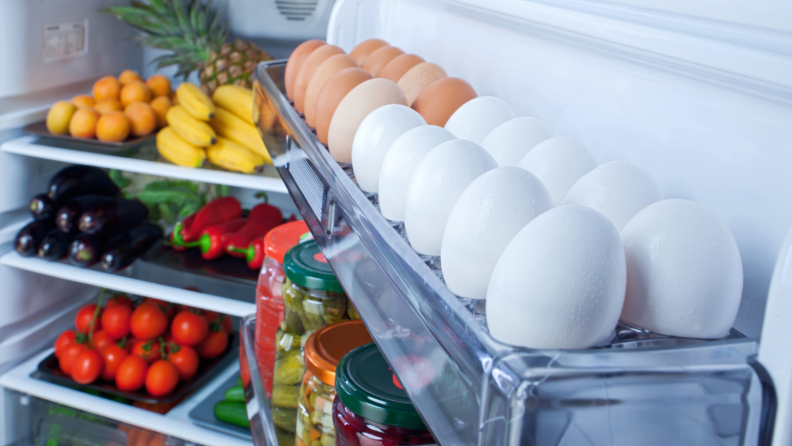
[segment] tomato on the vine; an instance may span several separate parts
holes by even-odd
[[[102,374],[104,367],[104,360],[101,354],[95,349],[87,349],[77,355],[73,362],[71,374],[72,378],[79,384],[89,384],[97,380]]]
[[[148,363],[141,357],[134,355],[130,355],[123,359],[120,364],[116,373],[115,381],[118,388],[125,391],[136,391],[144,386],[148,369]]]
[[[111,337],[114,339],[120,339],[126,336],[130,333],[130,324],[133,311],[131,307],[126,305],[115,305],[105,309],[102,315],[101,320],[102,329]]]
[[[75,325],[78,332],[87,333],[89,329],[91,321],[97,308],[97,304],[90,304],[81,308],[78,312],[75,318]],[[94,332],[101,329],[101,318],[102,312],[100,308],[97,319],[94,323]]]
[[[159,307],[153,304],[145,303],[136,308],[132,313],[130,325],[131,331],[135,338],[142,340],[149,340],[162,335],[167,330],[168,324],[168,320],[166,316]]]
[[[205,311],[205,317],[211,328],[213,323],[219,323],[227,334],[231,334],[233,330],[233,324],[231,320],[230,316],[212,311]]]
[[[129,354],[126,350],[116,345],[112,345],[101,351],[104,362],[104,369],[101,376],[104,380],[112,381],[115,380],[116,375],[121,363]]]
[[[172,392],[178,384],[179,380],[179,375],[175,366],[166,360],[159,360],[150,366],[145,379],[145,385],[148,393],[155,397],[164,396]]]
[[[228,346],[228,336],[225,331],[218,327],[218,331],[211,331],[201,343],[197,347],[197,353],[202,358],[209,359],[214,358],[222,354]]]
[[[93,334],[91,343],[96,350],[100,351],[109,346],[115,344],[116,340],[111,337],[103,330],[99,330]]]
[[[75,330],[66,330],[58,337],[54,345],[55,350],[54,355],[55,353],[56,358],[60,358],[62,351],[69,345],[75,342],[76,334]]]
[[[171,325],[171,333],[174,341],[180,345],[194,346],[203,341],[207,334],[209,329],[208,324],[204,316],[191,311],[183,311],[176,315]]]
[[[106,308],[110,308],[117,305],[123,305],[127,306],[131,308],[134,307],[133,301],[129,297],[125,295],[116,295],[107,301]]]
[[[62,351],[61,356],[59,359],[59,367],[66,375],[71,376],[72,371],[72,367],[74,363],[75,359],[79,354],[88,349],[88,346],[85,344],[75,342],[65,347]]]
[[[179,306],[176,304],[158,299],[152,298],[146,298],[143,302],[145,305],[146,303],[155,305],[160,308],[167,317],[169,321],[176,315],[179,310]]]
[[[168,360],[175,366],[178,372],[180,380],[185,381],[191,379],[197,372],[199,364],[199,359],[198,355],[192,347],[174,345],[169,348]]]
[[[161,346],[159,341],[153,340],[147,341],[137,341],[135,345],[132,348],[131,354],[136,355],[144,359],[150,364],[162,358],[160,347]]]

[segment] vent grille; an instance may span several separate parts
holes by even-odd
[[[321,220],[322,212],[325,199],[326,189],[323,184],[319,179],[311,163],[304,153],[297,146],[292,140],[289,140],[289,148],[291,152],[291,160],[289,164],[289,170],[295,182],[299,187],[311,208],[317,220]]]
[[[318,4],[318,0],[276,0],[275,2],[276,6],[282,16],[283,15],[287,20],[298,21],[304,21],[313,14]]]

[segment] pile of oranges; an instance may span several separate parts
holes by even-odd
[[[78,95],[70,101],[59,101],[49,110],[46,121],[48,130],[54,134],[69,135],[79,138],[96,138],[101,141],[110,142],[123,142],[130,136],[139,137],[150,134],[167,125],[165,117],[175,98],[168,78],[161,75],[153,75],[145,81],[133,70],[126,70],[117,77],[107,76],[100,79],[93,84],[92,95]]]

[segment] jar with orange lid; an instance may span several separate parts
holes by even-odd
[[[267,396],[271,398],[273,372],[275,360],[276,333],[284,318],[284,306],[282,294],[282,288],[285,275],[283,268],[284,257],[289,250],[301,241],[310,239],[310,233],[305,221],[294,221],[278,226],[267,233],[264,239],[264,246],[265,256],[257,283],[256,299],[255,353],[258,366]]]
[[[298,410],[296,446],[332,446],[336,444],[334,423],[332,416],[333,403],[336,393],[334,388],[336,367],[343,356],[357,347],[373,342],[372,338],[362,321],[354,320],[327,326],[314,332],[308,339],[304,348],[305,372],[302,382]]]

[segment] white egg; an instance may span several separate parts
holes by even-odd
[[[407,190],[414,171],[425,155],[439,144],[456,138],[449,131],[437,126],[428,125],[412,128],[397,138],[388,150],[383,161],[379,176],[378,197],[381,214],[387,219],[400,222],[404,221],[404,213]]]
[[[537,176],[547,188],[556,206],[560,205],[575,182],[585,174],[597,167],[595,159],[582,143],[574,139],[566,137],[553,137],[538,144],[531,149],[517,165],[527,170]]]
[[[481,144],[496,160],[500,166],[513,166],[518,164],[529,151],[541,142],[546,140],[552,136],[544,124],[537,119],[529,117],[518,117],[505,122],[494,129],[484,138]]]
[[[497,164],[487,152],[477,144],[467,140],[455,139],[440,144],[425,155],[414,171],[408,187],[405,205],[405,229],[409,242],[419,254],[435,256],[440,255],[443,235],[449,216],[458,198],[470,183],[484,173],[497,167]]]
[[[614,161],[599,166],[583,176],[572,186],[562,204],[576,204],[590,207],[600,212],[610,219],[619,232],[634,215],[647,206],[663,199],[662,191],[657,183],[648,172],[633,164],[621,161]]]
[[[454,206],[446,226],[441,247],[442,269],[446,284],[453,293],[464,298],[485,299],[491,275],[500,256],[513,237],[535,217],[552,208],[552,199],[543,184],[532,174],[514,165],[491,170],[476,178],[464,191]]]
[[[624,300],[626,276],[624,251],[618,233],[608,219],[598,212],[587,207],[573,205],[553,208],[532,220],[510,242],[497,263],[488,288],[486,304],[486,318],[492,336],[502,342],[523,347],[543,349],[579,349],[594,346],[608,340],[617,324]]]
[[[470,100],[457,109],[447,121],[445,128],[460,139],[465,139],[480,144],[487,134],[502,123],[514,118],[514,114],[510,107],[502,100],[496,97],[488,96],[482,96]]]
[[[628,284],[622,318],[625,322],[642,328],[672,336],[712,339],[726,336],[734,323],[740,303],[743,284],[743,271],[739,249],[730,231],[717,214],[696,202],[678,199],[658,201],[648,206],[636,214],[621,231],[627,263]]]
[[[351,152],[352,166],[359,186],[364,192],[378,193],[379,177],[381,168],[384,157],[395,140],[407,131],[413,128],[426,125],[424,118],[417,112],[409,107],[398,104],[390,104],[378,108],[368,114],[357,129],[353,142]]]

